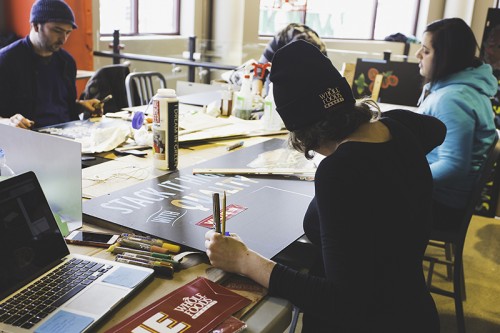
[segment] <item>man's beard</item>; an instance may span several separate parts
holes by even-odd
[[[60,50],[61,49],[63,44],[55,43],[57,44],[53,44],[48,47],[48,50],[52,52],[56,52]]]

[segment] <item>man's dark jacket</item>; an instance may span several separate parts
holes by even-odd
[[[28,36],[26,38],[16,41],[0,50],[0,117],[8,118],[18,113],[29,119],[35,119],[35,106],[37,93],[35,59],[37,58]],[[58,57],[62,66],[63,79],[67,87],[68,94],[67,98],[71,120],[77,120],[80,110],[76,102],[76,64],[74,59],[67,51],[60,49],[51,56]]]

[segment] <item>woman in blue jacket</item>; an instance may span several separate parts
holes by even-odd
[[[476,56],[477,42],[470,27],[460,18],[450,18],[436,21],[428,25],[423,35],[422,45],[415,55],[419,60],[420,73],[423,77],[425,84],[419,102],[419,109],[422,113],[436,117],[446,125],[447,131],[444,143],[433,150],[427,156],[434,182],[433,228],[445,230],[453,229],[464,213],[467,199],[487,151],[493,142],[496,135],[493,113],[490,98],[496,93],[498,84],[490,65],[482,63]]]

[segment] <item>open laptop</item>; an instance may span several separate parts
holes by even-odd
[[[0,181],[0,332],[83,332],[91,329],[109,312],[128,296],[148,281],[153,275],[153,269],[128,265],[83,255],[71,254],[59,229],[35,174],[31,171]],[[64,278],[54,277],[57,273]],[[65,286],[57,284],[67,282]]]

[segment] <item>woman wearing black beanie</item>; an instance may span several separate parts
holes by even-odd
[[[318,251],[318,259],[309,272],[304,273],[265,258],[248,248],[237,235],[223,236],[210,231],[206,234],[207,254],[212,264],[224,270],[248,276],[269,289],[269,295],[286,298],[303,311],[303,332],[439,333],[439,320],[436,308],[425,282],[422,266],[422,258],[429,239],[431,220],[432,177],[425,155],[443,141],[446,130],[444,124],[435,118],[403,110],[386,111],[381,118],[379,108],[374,101],[356,101],[348,84],[331,63],[316,47],[304,41],[296,41],[280,49],[274,57],[271,75],[277,109],[290,133],[290,144],[310,158],[316,151],[326,157],[319,164],[315,177],[315,195],[304,217],[304,232]]]

